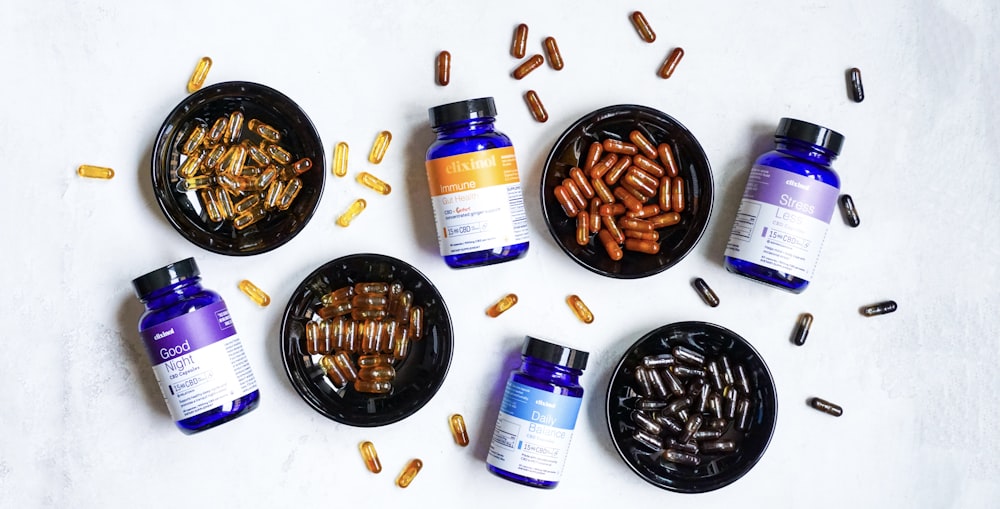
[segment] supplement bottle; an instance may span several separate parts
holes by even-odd
[[[140,319],[139,332],[147,351],[157,380],[171,415],[180,429],[187,434],[197,433],[234,419],[256,408],[259,402],[259,391],[241,343],[223,299],[216,293],[203,288],[200,283],[200,273],[194,259],[188,258],[143,275],[132,282],[137,295],[147,309]]]
[[[553,488],[557,485],[563,470],[584,391],[577,381],[586,367],[588,353],[527,336],[522,348],[522,363],[519,370],[512,372],[508,380],[487,459],[488,470],[503,478],[526,485],[541,488]]]
[[[776,149],[759,157],[751,170],[725,252],[725,267],[729,271],[775,287],[799,293],[805,289],[812,278],[836,203],[840,186],[839,176],[831,168],[832,161],[840,154],[845,138],[833,130],[801,120],[782,117],[775,133]]]
[[[523,196],[513,147],[509,137],[494,129],[496,109],[492,96],[436,106],[428,110],[431,124],[438,138],[427,150],[426,168],[441,256],[450,267],[457,268],[481,266],[504,262],[522,257],[528,251],[529,239]]]

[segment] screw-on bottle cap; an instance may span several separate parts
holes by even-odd
[[[133,280],[132,283],[136,293],[140,298],[154,291],[168,286],[189,278],[199,277],[200,273],[194,258],[187,258],[148,273]]]
[[[488,117],[495,117],[497,113],[493,97],[483,97],[436,106],[428,109],[428,114],[432,127],[437,127],[451,123],[465,120]]]
[[[554,364],[562,365],[572,369],[577,369],[582,370],[586,368],[588,357],[588,352],[577,350],[552,343],[536,338],[530,336],[526,336],[522,349],[522,355],[533,357]]]
[[[842,134],[827,128],[808,122],[790,118],[781,118],[775,133],[775,137],[782,137],[794,139],[819,146],[834,153],[834,155],[839,155],[842,149],[845,138]]]

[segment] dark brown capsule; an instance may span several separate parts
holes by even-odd
[[[692,286],[695,288],[699,295],[705,303],[712,307],[716,307],[721,303],[717,295],[702,278],[695,278],[692,282]]]
[[[544,63],[544,58],[539,53],[531,57],[518,66],[512,73],[513,78],[520,80],[528,74],[539,67]]]
[[[673,434],[678,434],[683,432],[683,426],[681,423],[674,419],[672,414],[668,412],[665,407],[654,415],[654,420],[659,424],[667,431]]]
[[[710,419],[707,423],[703,425],[703,429],[708,430],[724,432],[729,424],[729,421],[723,418],[719,418],[715,419]]]
[[[668,369],[663,369],[658,371],[662,374],[662,378],[666,383],[669,390],[676,396],[683,396],[685,392],[683,385],[679,379]]]
[[[745,394],[749,395],[751,392],[750,379],[743,364],[738,364],[734,372],[736,386]]]
[[[684,363],[696,366],[702,366],[705,362],[705,358],[702,354],[683,346],[676,346],[672,349],[672,353],[675,359]]]
[[[691,400],[686,397],[677,397],[669,402],[663,411],[665,415],[674,415],[686,408],[691,404]]]
[[[550,36],[544,40],[544,45],[548,58],[549,63],[552,68],[557,71],[562,69],[564,65],[563,59],[555,38]]]
[[[704,424],[702,429],[696,432],[692,437],[694,441],[698,442],[702,442],[710,440],[716,440],[720,438],[722,434],[720,430],[710,430],[704,429]]]
[[[730,420],[735,419],[737,411],[737,407],[740,394],[739,395],[739,390],[732,386],[727,386],[723,392],[722,402],[723,408],[723,418],[730,419]]]
[[[529,90],[525,95],[525,99],[528,105],[534,119],[539,122],[542,123],[546,122],[549,118],[547,112],[538,95],[534,90]]]
[[[665,441],[664,444],[665,448],[673,449],[691,454],[698,454],[699,450],[698,444],[692,441],[684,442],[680,442],[672,438]]]
[[[682,365],[676,365],[671,368],[674,374],[678,376],[683,378],[696,377],[705,377],[705,371],[701,369]]]
[[[813,320],[813,316],[809,313],[802,313],[800,315],[792,336],[793,343],[799,346],[803,346],[807,339]]]
[[[511,51],[511,55],[516,58],[523,58],[526,54],[526,48],[528,33],[528,26],[522,23],[517,26],[514,32],[512,42]]]
[[[436,58],[436,80],[439,86],[447,86],[450,81],[450,72],[451,56],[449,51],[441,51]]]
[[[700,457],[696,455],[674,449],[667,449],[662,455],[663,459],[668,462],[682,465],[695,466],[699,465],[701,461]]]
[[[747,431],[750,425],[751,418],[752,416],[750,410],[750,400],[747,398],[742,398],[737,404],[737,408],[735,424],[736,429],[740,431]]]
[[[718,363],[720,375],[725,386],[734,384],[735,379],[729,358],[725,355],[721,355],[718,359]]]
[[[648,377],[654,395],[665,398],[671,392],[667,387],[660,370],[653,368],[655,369],[647,369]]]
[[[640,430],[635,432],[633,435],[633,440],[639,444],[644,446],[654,451],[662,449],[662,441],[659,437],[652,435]]]
[[[656,411],[661,410],[667,406],[667,402],[660,399],[640,398],[635,401],[634,406],[635,409],[641,411]]]
[[[701,443],[701,451],[706,454],[715,453],[730,453],[736,451],[736,443],[732,440],[716,440],[712,441],[708,441]]]
[[[648,355],[642,358],[642,365],[648,368],[668,366],[673,365],[675,361],[671,354],[658,354],[654,355]]]
[[[684,55],[684,50],[678,46],[671,52],[658,72],[658,76],[664,79],[669,79],[672,75],[677,65]]]
[[[705,366],[709,376],[709,380],[712,382],[712,386],[718,391],[722,391],[725,386],[725,384],[722,378],[720,369],[716,361],[709,361]]]
[[[684,430],[679,439],[680,442],[687,442],[691,440],[696,432],[699,431],[704,421],[704,417],[700,414],[694,414],[687,418]]]
[[[894,312],[897,310],[897,303],[891,299],[861,308],[860,313],[867,317],[882,315]]]
[[[662,430],[661,425],[656,422],[652,417],[644,412],[638,411],[633,411],[631,414],[631,420],[640,429],[652,435],[659,435]]]
[[[648,21],[641,11],[635,11],[631,14],[630,18],[635,28],[643,41],[650,43],[655,42],[656,36]]]
[[[842,415],[843,413],[842,407],[830,402],[817,397],[812,397],[809,401],[810,406],[818,410],[833,416],[838,417]]]
[[[839,202],[845,223],[852,227],[858,227],[860,224],[860,219],[855,205],[852,198],[849,194],[840,195]]]
[[[859,103],[864,100],[864,92],[861,75],[861,71],[857,68],[852,68],[847,71],[848,90],[849,89],[851,97],[854,101]]]
[[[703,413],[707,410],[709,398],[711,393],[711,387],[707,384],[702,384],[696,394],[696,395],[694,412]]]
[[[640,367],[635,369],[635,378],[637,383],[636,392],[645,397],[650,397],[653,393],[652,387],[649,378],[649,370],[642,367]]]

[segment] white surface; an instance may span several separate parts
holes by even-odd
[[[387,2],[117,2],[4,2],[0,26],[1,136],[8,197],[0,203],[6,240],[1,308],[0,507],[274,507],[475,504],[481,507],[550,507],[557,504],[727,507],[995,507],[1000,499],[1000,441],[996,438],[1000,320],[996,260],[1000,253],[1000,183],[995,118],[1000,111],[997,4],[991,1],[772,1],[711,5],[701,2]],[[165,116],[184,96],[188,75],[203,54],[215,59],[207,81],[250,80],[277,88],[297,101],[316,123],[329,156],[340,139],[351,144],[351,175],[368,168],[395,186],[385,199],[349,180],[329,177],[317,215],[300,236],[275,252],[248,258],[222,257],[197,248],[172,230],[153,201],[148,171],[152,140]],[[591,109],[622,102],[646,104],[676,116],[700,139],[713,165],[717,201],[707,233],[693,253],[668,272],[634,282],[604,279],[574,264],[555,245],[540,214],[538,187],[542,162],[561,130]],[[296,395],[281,367],[277,343],[280,316],[291,290],[316,266],[341,255],[370,250],[406,259],[428,275],[448,301],[457,334],[453,362],[444,386],[425,408],[401,423],[376,430],[337,425],[313,411]],[[777,430],[763,460],[739,482],[707,495],[680,495],[654,488],[630,472],[611,445],[601,409],[610,371],[628,344],[666,322],[707,320],[735,330],[757,346],[774,373],[780,398]],[[835,166],[860,209],[862,227],[851,230],[835,215],[813,285],[802,295],[790,295],[725,273],[720,261],[751,160],[770,147],[770,135],[781,116],[796,116],[845,133],[845,150]],[[134,329],[142,307],[132,294],[130,279],[187,255],[197,257],[206,285],[226,297],[262,389],[261,407],[243,418],[200,435],[182,435],[169,419]],[[484,95],[496,97],[499,128],[513,139],[519,159],[533,237],[528,257],[515,262],[458,272],[438,259],[422,154],[433,138],[425,114],[429,106]],[[544,336],[592,352],[583,383],[588,391],[562,484],[551,492],[522,487],[488,474],[483,463],[499,402],[493,395],[512,368],[524,334]],[[518,62],[508,54],[512,29],[521,21],[530,25],[529,52],[540,52],[543,37],[556,36],[567,64],[563,71],[543,67],[519,82],[508,76]],[[455,411],[466,415],[474,443],[464,450],[452,444],[445,418]],[[371,169],[364,156],[382,128],[395,134],[385,162]],[[356,447],[363,438],[376,442],[385,470],[377,476],[365,471]],[[817,317],[807,344],[800,349],[788,341],[796,316],[805,310]],[[653,45],[641,42],[627,19],[633,9],[643,9],[659,37]],[[856,66],[863,71],[867,99],[858,105],[848,99],[843,71]],[[261,310],[235,288],[246,277],[271,293],[275,303]],[[434,57],[443,48],[452,52],[452,83],[446,88],[433,84]],[[580,294],[598,317],[592,325],[580,324],[563,302],[569,293]],[[695,275],[707,279],[722,299],[721,307],[707,308],[688,285]],[[111,166],[119,172],[111,182],[77,178],[74,168],[83,163]],[[521,95],[537,89],[551,117],[545,125],[532,121]],[[899,312],[878,318],[860,317],[857,307],[888,298],[899,301]],[[395,488],[394,477],[412,456],[426,465],[408,490]],[[334,218],[358,196],[369,198],[369,208],[346,230]],[[670,81],[656,78],[656,69],[675,45],[687,52]],[[489,303],[512,290],[521,303],[496,320],[483,315]],[[845,406],[838,420],[806,407],[805,399],[815,394]]]

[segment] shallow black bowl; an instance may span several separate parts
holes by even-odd
[[[628,466],[643,479],[660,488],[683,493],[698,493],[710,491],[729,485],[745,475],[762,457],[772,437],[777,416],[777,398],[773,380],[767,366],[756,350],[744,339],[732,331],[711,323],[699,322],[680,322],[663,326],[646,334],[628,349],[617,366],[609,384],[606,404],[607,420],[613,443]],[[684,346],[708,356],[725,354],[734,365],[743,364],[754,390],[751,394],[751,422],[736,451],[696,466],[684,466],[665,462],[660,459],[660,452],[652,451],[636,443],[632,437],[636,429],[630,416],[634,402],[638,395],[634,388],[634,368],[641,365],[642,358],[648,355],[670,352],[676,346]]]
[[[153,188],[158,204],[170,223],[183,237],[206,250],[225,255],[251,255],[270,251],[288,242],[304,228],[317,208],[323,190],[325,174],[324,151],[318,132],[302,109],[287,96],[266,86],[249,82],[226,82],[205,87],[188,96],[168,115],[156,137],[151,163]],[[185,192],[179,189],[177,171],[182,156],[179,147],[194,128],[200,125],[211,126],[215,120],[237,110],[241,111],[245,122],[256,118],[276,128],[282,135],[281,145],[297,159],[307,157],[313,161],[313,168],[299,176],[304,186],[288,210],[272,213],[264,219],[241,230],[234,229],[231,221],[211,223],[193,191]]]
[[[578,264],[596,273],[609,277],[626,279],[646,277],[660,272],[676,264],[692,250],[703,234],[710,218],[713,201],[713,179],[708,159],[695,136],[674,118],[660,111],[640,105],[613,105],[591,112],[574,123],[564,132],[552,148],[544,167],[541,184],[541,197],[543,213],[548,228],[559,246]],[[625,251],[624,257],[618,261],[612,260],[594,236],[587,245],[581,246],[576,243],[576,219],[567,217],[554,195],[554,188],[562,183],[574,166],[580,166],[592,142],[610,138],[627,142],[632,130],[640,130],[653,144],[669,143],[672,147],[679,169],[679,175],[685,180],[687,201],[679,224],[659,230],[659,254],[647,254]]]
[[[303,280],[293,293],[285,310],[280,333],[281,356],[286,373],[300,396],[316,411],[337,422],[360,427],[371,427],[389,424],[410,416],[426,404],[440,388],[449,369],[453,348],[453,333],[450,315],[442,297],[434,285],[418,270],[404,261],[378,254],[355,254],[336,259],[321,266]],[[305,350],[305,324],[313,319],[314,310],[321,308],[320,297],[333,290],[361,282],[389,282],[400,281],[414,296],[414,305],[424,306],[424,338],[412,343],[408,357],[397,367],[392,393],[381,395],[363,394],[350,389],[338,391],[327,381],[323,369],[317,364],[319,356],[309,355]]]

